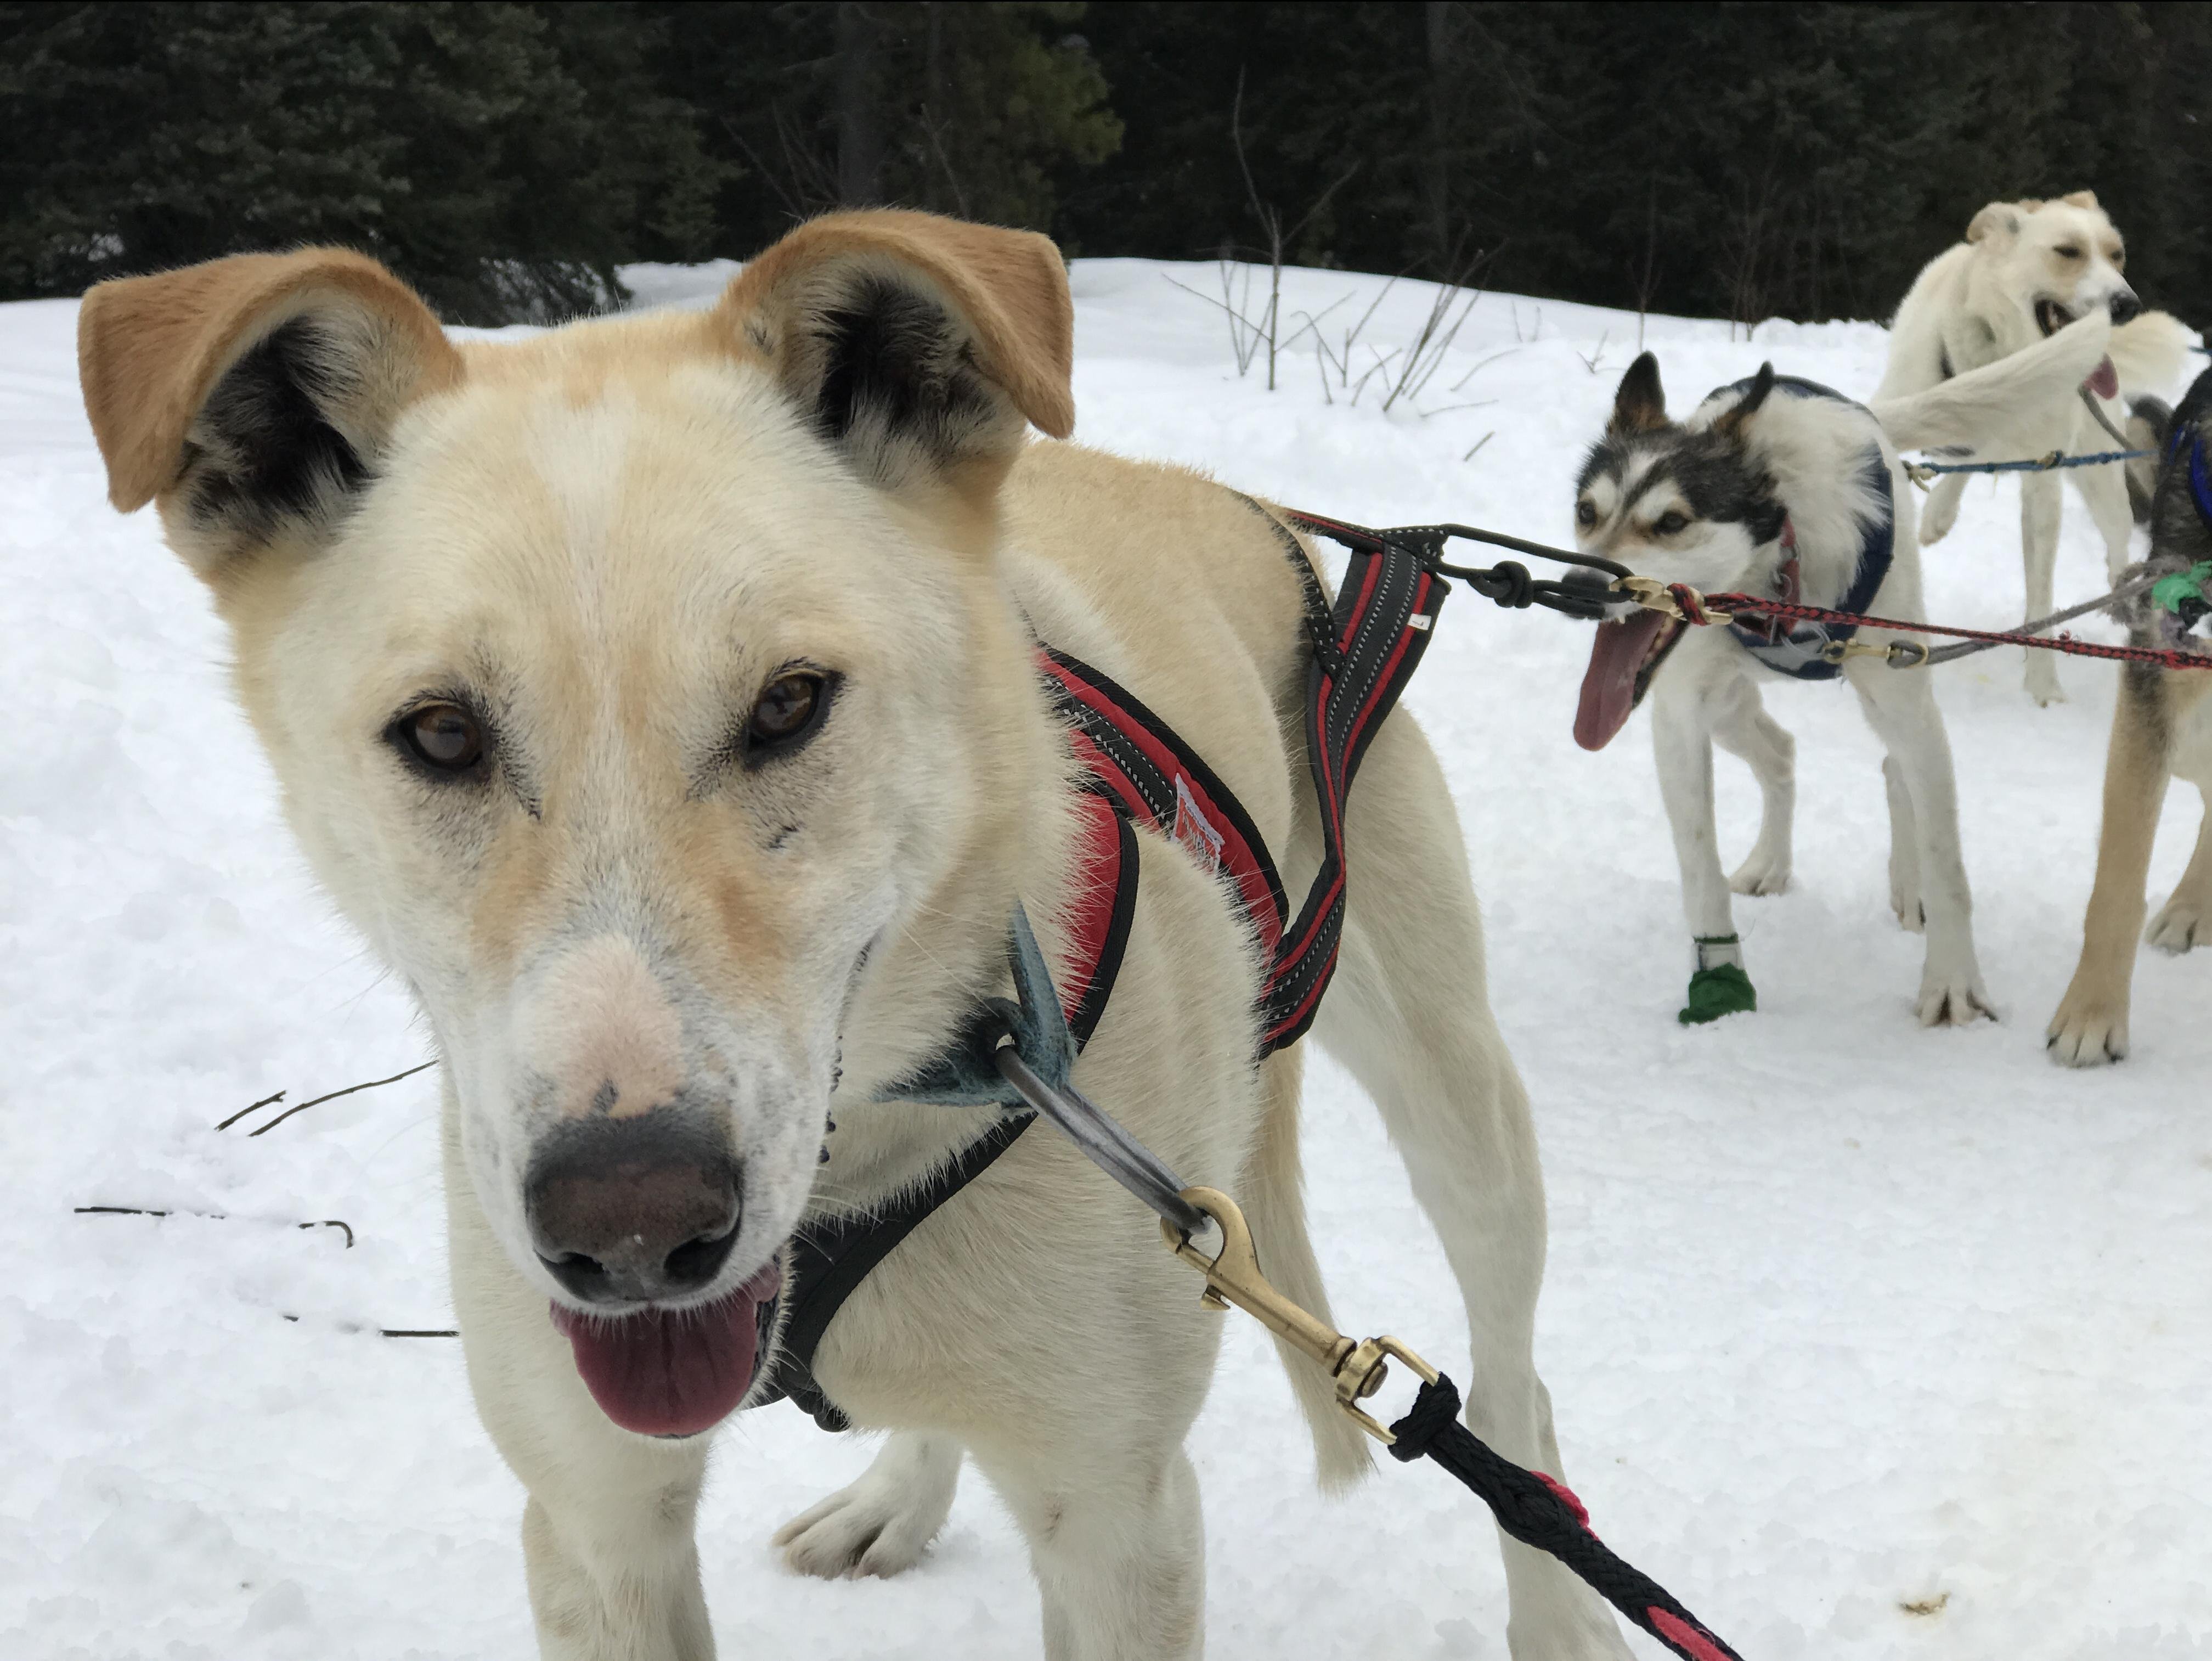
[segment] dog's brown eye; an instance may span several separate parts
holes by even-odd
[[[816,672],[790,672],[777,677],[761,694],[751,712],[746,729],[747,751],[756,753],[793,743],[810,733],[828,701],[825,677]]]
[[[2075,259],[2081,257],[2081,249],[2077,246],[2068,245],[2056,247],[2053,251],[2059,258],[2069,259]]]
[[[1654,527],[1656,533],[1663,536],[1674,534],[1686,528],[1689,521],[1686,516],[1679,512],[1671,510],[1656,520]]]
[[[480,724],[470,711],[456,704],[438,703],[423,706],[404,717],[398,724],[398,735],[416,757],[428,766],[441,771],[459,772],[473,765],[483,753],[483,739]]]
[[[1595,524],[1598,515],[1594,504],[1587,500],[1577,503],[1577,524],[1586,527]]]

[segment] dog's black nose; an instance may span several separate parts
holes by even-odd
[[[2114,325],[2124,325],[2140,314],[2142,308],[2140,300],[2133,291],[2124,289],[2112,295],[2109,302],[2110,313]]]
[[[653,1301],[695,1293],[713,1281],[735,1244],[741,1214],[739,1170],[720,1138],[663,1109],[624,1119],[597,1118],[566,1125],[549,1136],[532,1157],[526,1184],[526,1214],[534,1248],[551,1275],[572,1294],[590,1303],[623,1304]]]

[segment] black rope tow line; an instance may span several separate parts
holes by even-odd
[[[1449,1377],[1440,1374],[1433,1383],[1424,1384],[1407,1414],[1391,1426],[1390,1455],[1404,1463],[1427,1457],[1486,1502],[1504,1533],[1559,1560],[1634,1624],[1686,1661],[1742,1661],[1741,1657],[1661,1585],[1614,1554],[1590,1528],[1586,1511],[1571,1492],[1553,1479],[1507,1461],[1460,1422],[1461,1396]]]
[[[1628,567],[1601,557],[1573,552],[1494,532],[1455,523],[1396,527],[1378,531],[1299,510],[1285,509],[1285,517],[1302,529],[1322,535],[1357,551],[1373,552],[1392,546],[1410,553],[1435,575],[1460,581],[1503,609],[1525,609],[1534,604],[1582,620],[1600,620],[1614,598],[1604,584],[1571,575],[1564,581],[1536,577],[1519,561],[1507,560],[1488,567],[1455,564],[1443,558],[1446,544],[1454,539],[1478,542],[1616,578],[1634,575]]]

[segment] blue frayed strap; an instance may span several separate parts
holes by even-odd
[[[1017,900],[1012,914],[1008,961],[1015,984],[1016,1000],[996,997],[978,1000],[962,1028],[946,1047],[915,1074],[882,1087],[877,1099],[959,1107],[995,1105],[1026,1109],[1026,1102],[1000,1072],[993,1057],[1002,1042],[1010,1036],[1024,1062],[1054,1087],[1066,1089],[1078,1049],[1042,953],[1023,907]]]

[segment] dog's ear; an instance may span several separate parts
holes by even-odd
[[[1663,429],[1668,424],[1665,405],[1665,396],[1656,355],[1647,351],[1640,355],[1626,370],[1617,389],[1615,405],[1606,430],[1609,436],[1623,437]]]
[[[1056,438],[1073,432],[1073,307],[1064,265],[1053,242],[1039,234],[983,227],[913,211],[876,210],[835,214],[803,225],[748,265],[718,302],[714,318],[735,351],[763,360],[811,423],[870,483],[890,490],[941,480],[963,494],[988,498],[1019,447],[1026,423]]]
[[[459,359],[427,307],[406,285],[375,261],[346,250],[325,248],[234,257],[162,274],[99,283],[82,300],[78,325],[79,374],[88,413],[107,471],[110,502],[124,513],[158,501],[172,545],[205,577],[292,526],[313,531],[332,523],[371,476],[398,412],[416,398],[458,380]]]
[[[1985,205],[1974,216],[1966,230],[1966,240],[1971,244],[1995,239],[2007,240],[2018,234],[2022,211],[2031,211],[2041,204],[2018,204],[1994,202]]]
[[[1742,399],[1713,421],[1713,430],[1733,441],[1741,441],[1746,424],[1770,397],[1776,385],[1776,375],[1771,362],[1762,365]]]
[[[2089,190],[2083,190],[2067,194],[2060,199],[2064,204],[2087,210],[2098,210],[2100,204],[2094,192]]]

